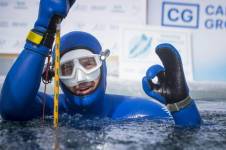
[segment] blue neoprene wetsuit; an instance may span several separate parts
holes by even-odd
[[[201,122],[201,119],[197,108],[193,100],[187,107],[175,112],[170,113],[165,106],[156,100],[118,95],[105,94],[106,84],[106,76],[107,70],[104,62],[101,68],[101,78],[97,89],[91,93],[85,96],[76,96],[71,93],[63,83],[61,83],[61,87],[64,93],[59,96],[59,112],[71,114],[79,113],[85,115],[91,115],[103,117],[109,117],[115,119],[122,119],[142,117],[145,116],[151,119],[169,119],[173,117],[176,125],[187,126],[199,126]],[[8,120],[16,120],[20,121],[33,119],[41,116],[43,104],[45,101],[45,114],[52,115],[53,109],[53,96],[47,95],[38,91],[40,86],[41,77],[46,57],[48,53],[48,49],[43,46],[34,46],[31,42],[27,41],[24,49],[19,56],[6,77],[0,96],[0,112],[3,119]],[[73,49],[77,49],[81,48],[89,50],[98,55],[102,49],[96,38],[89,34],[84,32],[71,32],[61,38],[61,55]]]

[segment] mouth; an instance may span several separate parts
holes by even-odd
[[[87,82],[81,83],[73,87],[72,88],[73,93],[75,93],[77,95],[85,95],[89,93],[95,89],[95,82],[93,81],[89,82]]]

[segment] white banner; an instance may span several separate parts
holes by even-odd
[[[67,17],[62,24],[62,35],[69,32],[74,31],[83,31],[88,32],[94,35],[100,42],[104,50],[105,49],[111,49],[111,56],[108,60],[110,66],[108,70],[109,74],[114,76],[118,76],[118,53],[120,49],[119,44],[120,35],[119,26],[123,24],[127,24],[142,25],[146,24],[146,17],[147,7],[146,0],[81,0],[77,0],[71,9]],[[8,53],[6,54],[14,53],[18,54],[23,48],[26,38],[28,31],[33,28],[33,26],[38,14],[38,10],[39,0],[0,0],[0,8],[1,12],[0,19],[0,53]]]
[[[67,17],[62,24],[62,34],[67,33],[71,31],[78,30],[82,30],[94,34],[100,41],[103,45],[103,47],[109,48],[114,50],[118,50],[118,40],[119,32],[118,32],[120,24],[146,24],[146,0],[113,0],[77,0],[71,9]],[[39,0],[0,0],[0,8],[1,12],[0,19],[0,53],[19,53],[23,47],[27,34],[33,26],[38,14],[38,10]]]
[[[190,33],[185,31],[180,31],[171,29],[156,28],[145,26],[127,26],[122,29],[122,49],[120,55],[120,78],[130,79],[141,80],[144,75],[145,75],[148,68],[153,65],[158,64],[162,65],[161,61],[155,52],[156,46],[163,43],[171,43],[179,52],[181,56],[183,64],[186,77],[190,82],[192,79],[192,71],[191,50],[191,46]]]
[[[111,49],[111,56],[107,59],[108,71],[109,75],[119,77],[119,60],[118,56],[121,49],[120,44],[120,26],[124,24],[145,25],[146,23],[146,17],[147,7],[146,0],[138,0],[140,1],[134,0],[77,0],[75,7],[72,8],[69,15],[65,21],[62,26],[64,33],[77,30],[88,32],[92,34],[99,40],[101,44],[103,49]]]
[[[12,53],[16,54],[20,52],[23,48],[26,39],[27,33],[28,33],[30,29],[32,29],[36,18],[37,18],[38,11],[38,7],[37,7],[39,2],[36,0],[24,0],[20,1],[14,0],[1,0],[0,3],[0,8],[1,12],[0,19],[0,53],[5,53],[9,54]]]
[[[193,56],[194,80],[203,81],[226,81],[226,44],[225,40],[226,36],[226,1],[222,0],[157,0],[149,0],[149,4],[148,9],[149,11],[148,24],[155,26],[161,26],[168,29],[187,30],[192,31],[192,44]]]

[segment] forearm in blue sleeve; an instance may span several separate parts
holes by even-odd
[[[25,44],[25,48],[18,57],[16,61],[13,65],[8,74],[3,85],[0,97],[0,111],[2,118],[9,120],[28,120],[33,118],[40,114],[41,110],[41,103],[37,96],[37,94],[40,84],[41,80],[41,76],[45,60],[49,50],[46,47],[42,46],[37,47],[37,45],[33,45],[32,43],[28,42]]]
[[[176,126],[187,127],[198,127],[200,126],[202,122],[201,117],[199,113],[198,109],[193,99],[192,101],[188,106],[184,108],[179,111],[171,112],[172,115],[174,119]]]

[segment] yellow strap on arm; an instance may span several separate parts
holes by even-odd
[[[27,37],[27,41],[28,40],[35,44],[39,45],[41,42],[43,38],[43,36],[32,31],[30,31]]]

